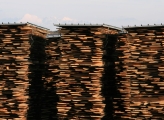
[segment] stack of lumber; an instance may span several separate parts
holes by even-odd
[[[119,54],[119,59],[116,64],[122,65],[118,70],[117,76],[119,81],[118,88],[120,90],[122,97],[118,98],[115,98],[115,101],[122,101],[123,106],[121,107],[117,106],[117,111],[115,111],[116,116],[120,116],[119,119],[124,118],[132,120],[138,120],[149,119],[158,120],[163,119],[164,109],[163,110],[164,104],[164,99],[163,95],[164,89],[164,80],[163,82],[164,76],[164,54],[163,56],[164,50],[164,26],[154,26],[150,27],[137,27],[125,28],[128,32],[128,34],[123,34],[119,36],[119,40],[118,42],[119,46],[117,50]]]
[[[114,107],[113,111],[114,119],[127,120],[132,117],[130,112],[131,112],[129,108],[130,104],[130,86],[131,80],[130,76],[127,75],[127,70],[129,62],[129,53],[128,55],[129,49],[129,43],[127,43],[127,34],[120,34],[116,45],[116,56],[119,58],[115,60],[115,69],[116,73],[115,75],[115,79],[117,90],[118,91],[113,99],[113,107]]]
[[[49,39],[48,37],[46,48],[45,50],[46,54],[46,63],[45,61],[46,67],[45,76],[46,84],[44,84],[47,90],[47,94],[44,101],[44,104],[46,104],[46,110],[48,114],[45,116],[49,116],[49,119],[47,119],[48,120],[50,119],[54,120],[60,120],[60,117],[57,116],[57,102],[59,101],[59,97],[56,93],[57,86],[56,88],[56,82],[58,82],[60,80],[58,76],[59,76],[59,72],[60,70],[58,66],[59,66],[60,50],[58,44],[59,37],[51,37]],[[54,36],[54,34],[52,35]]]
[[[53,78],[49,78],[50,82],[55,78],[54,86],[56,86],[56,93],[59,98],[59,102],[57,103],[58,117],[61,118],[67,118],[71,120],[78,119],[93,119],[97,120],[101,119],[104,115],[104,110],[105,104],[103,103],[104,99],[101,92],[102,86],[102,77],[104,73],[104,64],[102,58],[104,53],[103,46],[103,40],[107,40],[105,35],[108,31],[108,29],[104,27],[100,26],[61,26],[60,32],[61,34],[61,38],[50,44],[48,49],[47,49],[46,53],[49,54],[52,60],[48,64],[50,65],[49,70],[54,74]],[[118,31],[114,30],[112,31],[114,34]]]
[[[32,43],[35,41],[30,37],[36,36],[40,36],[41,38],[45,38],[46,32],[46,30],[45,30],[29,24],[1,24],[0,27],[0,80],[0,119],[5,119],[22,120],[26,119],[29,101],[28,102],[29,96],[29,95],[28,91],[30,83],[29,82],[29,73],[32,71],[29,71],[29,65],[32,64],[30,57],[31,51],[30,51]]]

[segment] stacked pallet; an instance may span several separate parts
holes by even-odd
[[[29,71],[29,64],[33,64],[30,57],[32,45],[34,41],[35,40],[31,38],[35,36],[40,36],[41,38],[45,38],[46,32],[47,30],[40,28],[37,27],[31,24],[27,23],[23,24],[1,24],[0,27],[0,79],[1,77],[0,84],[0,119],[8,119],[21,120],[26,119],[27,115],[27,109],[29,108],[28,104],[29,94],[28,90],[29,88],[29,73],[32,71]]]
[[[122,99],[123,101],[124,107],[124,111],[119,111],[122,112],[122,113],[120,117],[125,118],[132,120],[136,120],[134,119],[141,120],[146,119],[161,120],[163,119],[164,109],[163,110],[164,104],[163,96],[164,88],[164,80],[163,82],[164,77],[163,72],[164,74],[164,58],[163,54],[164,52],[164,27],[162,26],[148,26],[146,27],[137,27],[125,28],[128,32],[128,34],[122,35],[121,35],[119,39],[120,39],[119,43],[120,45],[117,50],[120,55],[120,61],[122,65],[122,70],[121,68],[120,72],[116,75],[121,78],[120,80],[120,84],[119,89],[122,95],[121,101]]]
[[[52,43],[52,45],[47,52],[51,54],[52,61],[48,64],[52,66],[49,69],[54,75],[56,87],[56,92],[59,98],[59,102],[57,104],[58,113],[58,118],[67,118],[71,120],[78,119],[93,119],[97,120],[101,119],[104,115],[104,110],[105,104],[103,103],[104,99],[101,92],[102,86],[102,79],[104,72],[104,64],[102,58],[104,54],[104,49],[103,51],[104,43],[103,43],[106,39],[105,34],[115,34],[119,31],[113,29],[113,30],[107,28],[102,26],[75,26],[59,25],[60,27],[61,38]],[[50,77],[50,82],[52,79]]]

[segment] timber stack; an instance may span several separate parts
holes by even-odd
[[[121,63],[122,67],[118,73],[117,72],[117,77],[120,78],[120,85],[118,88],[123,97],[119,100],[122,100],[123,106],[122,108],[118,106],[118,111],[116,116],[119,116],[119,119],[123,118],[131,120],[136,120],[134,119],[140,120],[147,119],[162,120],[164,112],[163,106],[164,106],[163,94],[164,90],[164,62],[164,27],[161,25],[157,26],[151,26],[129,27],[124,28],[129,33],[120,35],[119,38],[117,51],[119,54],[119,61],[116,63]],[[116,98],[114,99],[120,99]]]
[[[56,40],[55,47],[50,51],[54,56],[55,60],[51,62],[52,67],[58,66],[58,68],[50,70],[54,73],[56,80],[56,93],[59,97],[59,101],[57,104],[58,116],[60,117],[67,118],[71,120],[78,119],[92,119],[99,120],[105,116],[104,111],[105,107],[104,100],[104,96],[102,95],[102,91],[103,85],[102,81],[104,74],[104,62],[102,58],[105,53],[104,47],[104,43],[107,39],[107,34],[114,35],[118,34],[119,30],[111,28],[101,25],[57,25],[61,34],[61,39]]]
[[[103,24],[102,25],[80,24],[75,25],[71,24],[55,25],[59,27],[59,31],[48,31],[48,29],[28,23],[15,24],[0,24],[0,104],[0,118],[4,119],[25,120],[27,119],[32,120],[51,120],[66,119],[73,120],[78,119],[87,120],[91,119],[98,120],[102,119],[103,120],[142,120],[146,119],[161,120],[163,119],[164,109],[163,110],[164,102],[163,98],[164,88],[164,54],[164,25],[154,26],[148,26],[128,27],[124,28],[126,32],[123,32],[122,29]]]
[[[33,47],[33,45],[36,45],[35,42],[40,40],[43,44],[45,41],[46,36],[47,32],[47,29],[28,23],[21,23],[19,24],[15,23],[13,24],[0,24],[0,76],[1,80],[0,81],[0,118],[3,119],[25,120],[27,117],[27,110],[31,108],[30,104],[33,103],[30,101],[30,97],[32,92],[29,92],[29,89],[32,79],[30,76],[34,70],[31,69],[30,66],[35,64],[39,64],[40,60],[39,58],[35,59],[33,50],[38,47]],[[40,51],[36,51],[39,53],[40,55]]]

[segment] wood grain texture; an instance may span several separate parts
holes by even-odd
[[[29,107],[28,104],[29,95],[28,94],[29,84],[29,80],[28,76],[30,72],[29,69],[29,65],[33,63],[30,60],[30,56],[31,50],[30,52],[31,46],[31,41],[32,43],[31,37],[35,35],[40,36],[45,38],[46,31],[38,29],[33,26],[27,25],[0,25],[0,77],[0,119],[6,119],[25,120],[27,116],[27,111]]]
[[[163,62],[164,64],[163,57],[163,52],[164,48],[163,43],[164,39],[163,32],[163,27],[149,27],[141,28],[127,28],[128,34],[123,34],[119,36],[118,46],[117,50],[120,55],[118,63],[123,65],[117,70],[119,71],[117,75],[120,78],[118,82],[119,85],[118,88],[123,96],[119,98],[115,98],[117,102],[121,100],[123,104],[123,108],[117,106],[117,109],[115,111],[116,116],[119,116],[119,118],[125,118],[131,120],[136,120],[134,119],[140,120],[147,119],[162,120],[164,112],[163,107],[164,106],[163,95],[164,90],[163,89],[164,82],[163,81],[163,67],[164,69]]]
[[[102,27],[79,27],[62,27],[60,30],[61,34],[61,38],[50,42],[47,48],[46,52],[50,58],[48,62],[49,66],[49,70],[54,75],[49,78],[50,82],[54,81],[54,86],[56,86],[56,93],[59,98],[57,105],[58,117],[63,117],[71,120],[78,119],[93,119],[97,120],[101,119],[104,115],[104,107],[105,109],[104,99],[101,92],[102,86],[102,82],[101,80],[104,73],[104,64],[102,59],[104,52],[103,47],[104,47],[103,43],[106,38],[105,33],[106,28]],[[113,34],[114,34],[118,31],[112,30]]]

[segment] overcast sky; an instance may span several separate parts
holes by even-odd
[[[95,24],[96,23],[101,24],[103,23],[116,26],[119,27],[130,25],[139,25],[144,24],[142,25],[151,24],[159,24],[164,23],[164,0],[0,0],[0,23],[3,22],[7,23],[8,22],[30,22],[53,30],[56,28],[52,25],[54,24],[63,23],[91,23]]]

